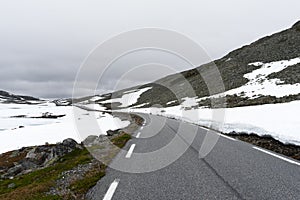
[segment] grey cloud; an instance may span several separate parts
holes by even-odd
[[[300,1],[296,0],[281,1],[267,0],[263,1],[259,0],[246,1],[234,0],[223,1],[215,0],[198,0],[186,2],[178,0],[152,1],[142,1],[138,0],[113,2],[103,1],[46,0],[42,2],[38,0],[31,0],[23,1],[12,0],[0,2],[0,88],[11,92],[48,98],[69,97],[72,93],[73,85],[78,69],[91,50],[101,43],[117,34],[134,29],[146,27],[154,27],[173,30],[182,33],[202,45],[212,59],[219,58],[234,49],[249,43],[261,37],[287,28],[300,19],[299,11]],[[110,91],[116,87],[115,83],[120,82],[116,88],[120,88],[154,80],[172,72],[162,67],[141,67],[133,71],[129,71],[135,66],[155,62],[164,64],[174,67],[174,72],[192,67],[174,58],[160,54],[163,59],[158,56],[136,54],[116,62],[101,80],[98,92]],[[90,80],[91,75],[87,74],[79,80],[80,82],[80,94],[94,93],[94,80]]]

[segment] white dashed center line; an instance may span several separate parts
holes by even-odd
[[[130,158],[132,154],[135,147],[135,144],[132,144],[130,148],[125,157],[126,158]]]
[[[111,200],[119,183],[120,180],[119,179],[115,179],[114,181],[110,186],[108,190],[103,199],[104,200]]]
[[[138,134],[137,132],[136,138],[139,138],[141,134],[141,132],[139,132]]]
[[[300,163],[289,159],[276,154],[270,152],[266,150],[253,146],[253,148],[260,151],[273,156],[288,162],[294,164],[299,165],[300,167]]]

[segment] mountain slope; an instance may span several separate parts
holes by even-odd
[[[239,93],[224,93],[227,102],[226,107],[230,107],[254,105],[272,103],[282,103],[300,99],[298,88],[300,81],[300,61],[293,62],[289,63],[289,60],[300,58],[300,20],[291,28],[264,38],[231,52],[222,58],[217,60],[212,63],[205,64],[194,69],[168,76],[151,83],[128,89],[116,92],[110,95],[115,99],[122,97],[125,92],[134,89],[140,88],[153,87],[141,95],[137,102],[130,106],[135,106],[150,107],[154,105],[158,105],[165,107],[177,105],[184,102],[184,97],[196,97],[199,106],[204,106],[211,107],[211,103],[210,98],[218,98],[218,96],[210,96],[222,92],[222,87],[215,89],[216,92],[210,94],[204,79],[201,75],[207,73],[215,64],[221,75],[226,92],[244,86],[252,81],[259,85],[262,80],[259,77],[255,80],[251,80],[244,76],[259,69],[268,68],[274,64],[283,62],[280,70],[274,68],[271,72],[257,75],[265,75],[264,80],[267,85],[273,84],[271,89],[261,87],[258,89],[254,87],[252,90],[266,90],[262,93],[254,91],[252,96],[246,95],[240,89]],[[274,95],[271,90],[276,90],[280,87],[288,86],[288,90],[291,90],[289,86],[290,85],[297,89],[283,96]],[[223,107],[224,105],[215,104],[212,107]],[[113,104],[113,108],[118,108],[118,104]],[[211,76],[210,79],[216,78]]]
[[[231,52],[222,58],[211,63],[205,64],[194,69],[171,75],[150,83],[99,96],[83,102],[90,104],[99,104],[109,109],[120,109],[124,111],[155,114],[175,118],[219,131],[223,133],[254,133],[260,136],[270,136],[284,143],[300,145],[299,128],[300,121],[298,115],[300,106],[300,22],[297,22],[292,28],[283,31],[264,38]],[[205,74],[212,83],[217,79],[210,72],[215,65],[223,78],[223,86],[216,84],[214,92],[210,93],[201,74]],[[223,110],[217,108],[224,108],[225,115],[214,119],[214,114]]]

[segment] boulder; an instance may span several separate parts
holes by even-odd
[[[71,149],[75,149],[76,148],[78,144],[74,139],[68,138],[69,139],[65,139],[62,143],[63,145]]]

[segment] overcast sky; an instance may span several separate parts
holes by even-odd
[[[300,0],[294,0],[196,0],[192,1],[174,0],[146,0],[92,1],[84,0],[80,1],[72,0],[1,0],[0,6],[0,88],[14,93],[31,95],[46,98],[70,97],[72,93],[73,84],[78,69],[91,50],[104,41],[122,32],[145,27],[154,27],[173,30],[188,36],[202,46],[212,59],[220,58],[232,50],[278,31],[291,27],[296,21],[300,20]],[[149,76],[150,72],[136,79],[130,75],[128,79],[131,85],[150,81],[168,73],[164,72]],[[103,83],[103,88],[111,89],[108,81],[116,77],[106,77],[108,83]]]

